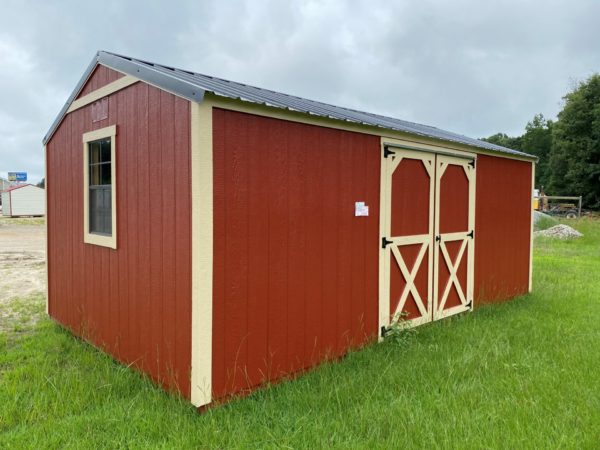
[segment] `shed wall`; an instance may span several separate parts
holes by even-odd
[[[213,116],[214,186],[213,392],[216,399],[310,367],[328,357],[335,357],[376,337],[378,308],[379,202],[380,142],[378,137],[216,109]],[[354,217],[355,201],[365,201],[370,209],[368,217]]]
[[[12,190],[10,193],[11,201],[11,209],[10,209],[12,216],[40,216],[45,214],[45,190],[34,186],[26,186],[21,188]]]
[[[109,118],[92,124],[91,104],[68,114],[47,146],[48,244],[49,314],[60,323],[105,350],[123,363],[134,365],[170,389],[178,389],[189,399],[190,386],[191,318],[190,123],[190,103],[144,83],[138,83],[109,96]],[[117,126],[116,148],[117,180],[117,250],[83,243],[83,162],[82,133],[114,124]]]
[[[529,276],[532,200],[532,163],[528,162],[484,155],[479,155],[477,162],[477,176],[475,246],[475,298],[477,303],[496,302],[527,293],[529,289]]]

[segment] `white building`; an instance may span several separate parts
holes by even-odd
[[[3,216],[13,217],[20,216],[41,216],[45,215],[45,190],[30,184],[22,184],[13,186],[2,192],[2,212]]]

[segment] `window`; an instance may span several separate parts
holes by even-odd
[[[113,126],[83,134],[84,170],[84,242],[92,244],[116,248],[116,182],[115,175],[116,171],[115,150],[116,127]]]

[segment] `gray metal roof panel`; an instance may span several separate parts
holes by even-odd
[[[220,96],[305,113],[317,116],[383,128],[441,140],[459,143],[496,152],[534,159],[532,155],[434,127],[380,115],[332,105],[249,85],[150,62],[100,50],[90,65],[44,139],[44,144],[48,141],[60,123],[69,106],[81,90],[97,63],[101,64],[136,77],[161,88],[193,101],[202,101],[205,91]]]

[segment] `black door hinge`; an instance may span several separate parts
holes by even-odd
[[[475,167],[475,159],[473,159],[467,164],[470,166],[474,169]]]
[[[385,237],[383,237],[382,240],[382,247],[384,250],[387,246],[388,245],[393,243],[393,241],[389,240]]]
[[[382,338],[386,338],[385,337],[388,331],[386,327],[385,326],[381,326],[380,335]]]
[[[467,237],[474,238],[474,230],[471,230],[471,232],[467,234]]]
[[[389,150],[388,146],[384,147],[384,152],[383,154],[384,158],[388,158],[388,156],[396,154],[394,153],[396,152]]]
[[[437,235],[435,238],[436,243],[437,242],[440,242],[441,240],[441,235]]]
[[[472,300],[470,300],[465,306],[469,309],[471,309],[472,305]]]

